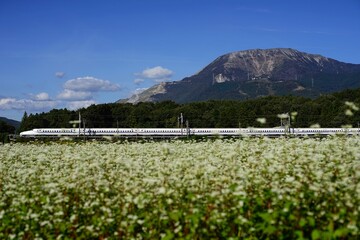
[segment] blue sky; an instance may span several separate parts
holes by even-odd
[[[291,48],[310,53],[319,54],[345,62],[360,64],[360,0],[305,0],[301,1],[279,0],[96,0],[34,0],[30,1],[10,0],[0,0],[0,116],[20,120],[25,110],[28,113],[45,112],[55,108],[75,109],[97,103],[107,103],[128,97],[138,89],[143,89],[162,81],[175,81],[193,75],[219,56],[230,52],[258,48]]]

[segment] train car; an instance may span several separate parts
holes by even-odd
[[[80,135],[83,136],[95,137],[110,136],[131,136],[136,134],[136,130],[132,128],[89,128],[85,129],[80,129]]]
[[[360,135],[359,128],[279,128],[89,128],[85,129],[71,128],[46,128],[42,129],[37,129],[21,132],[20,137],[36,138],[43,137],[74,137],[78,136],[97,137],[104,137],[108,136],[113,137],[165,137],[196,136],[260,136],[277,137],[286,135],[301,136],[316,136],[339,135]]]
[[[255,136],[264,136],[275,137],[285,135],[288,133],[285,130],[285,128],[247,128],[242,130],[242,134],[244,135]]]
[[[188,129],[184,128],[137,128],[136,131],[137,136],[179,136],[185,136],[189,135]]]
[[[224,136],[233,136],[241,134],[241,129],[237,128],[191,128],[189,132],[190,135],[203,136],[215,136],[219,135]]]
[[[292,131],[293,135],[307,136],[324,135],[355,135],[360,133],[359,128],[294,128]]]
[[[43,129],[35,129],[27,131],[22,132],[20,133],[20,137],[30,137],[34,138],[39,137],[50,137],[69,136],[75,136],[79,135],[79,131],[78,129],[70,128],[47,128]]]
[[[20,137],[34,138],[45,137],[74,137],[78,136],[97,137],[102,137],[106,136],[115,137],[123,137],[142,136],[146,137],[169,136],[186,136],[190,134],[189,129],[181,128],[88,128],[84,129],[72,128],[61,129],[53,128],[48,128],[44,129],[36,129],[25,131],[20,133]]]

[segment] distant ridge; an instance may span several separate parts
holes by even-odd
[[[166,82],[155,85],[139,94],[135,94],[128,99],[123,99],[116,102],[128,102],[132,103],[143,102],[154,102],[166,100],[172,100],[178,103],[182,103],[200,101],[204,101],[214,99],[230,99],[239,100],[252,99],[264,96],[275,95],[291,95],[309,97],[316,97],[322,94],[360,87],[360,64],[354,64],[342,62],[316,54],[305,53],[291,48],[276,48],[272,49],[256,49],[234,52],[220,56],[200,71],[192,76],[184,78],[180,81]]]
[[[20,122],[15,120],[9,119],[4,117],[0,117],[0,121],[2,121],[8,124],[9,125],[14,126],[16,129],[19,128],[20,124]]]

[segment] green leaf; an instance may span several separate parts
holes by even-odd
[[[295,231],[295,235],[296,235],[298,240],[300,240],[304,239],[303,234],[304,233],[300,230],[296,230],[298,231]]]
[[[181,212],[177,211],[172,211],[174,212],[170,212],[169,215],[170,219],[174,220],[175,221],[179,221],[179,220],[181,217]]]
[[[321,232],[318,230],[316,229],[312,231],[311,236],[313,240],[320,239],[321,235]]]
[[[170,240],[174,238],[174,234],[169,230],[166,231],[166,236],[163,238],[161,239],[166,240]]]
[[[270,214],[268,213],[259,213],[259,216],[266,222],[270,222],[272,218]]]
[[[315,225],[315,219],[312,217],[308,217],[307,219],[310,226],[314,227]]]
[[[340,228],[336,230],[334,234],[335,237],[340,237],[348,235],[347,234],[347,229],[345,228]]]
[[[267,226],[267,228],[265,230],[265,232],[271,235],[272,234],[275,232],[276,232],[277,229],[275,229],[277,228],[271,225]]]
[[[307,221],[303,218],[301,218],[299,223],[300,227],[304,227],[307,223]]]

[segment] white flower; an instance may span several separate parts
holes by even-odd
[[[352,110],[357,111],[359,110],[359,106],[358,108],[355,103],[347,101],[346,100],[345,105],[349,106]]]
[[[345,115],[349,116],[353,116],[353,112],[349,109],[346,109],[345,111]]]
[[[289,114],[288,113],[284,113],[282,114],[278,114],[277,117],[281,119],[284,119],[289,117]]]
[[[258,118],[255,120],[261,124],[265,124],[266,122],[266,118]]]
[[[166,189],[163,187],[161,187],[159,188],[157,193],[161,195],[161,194],[165,194],[166,193]]]

